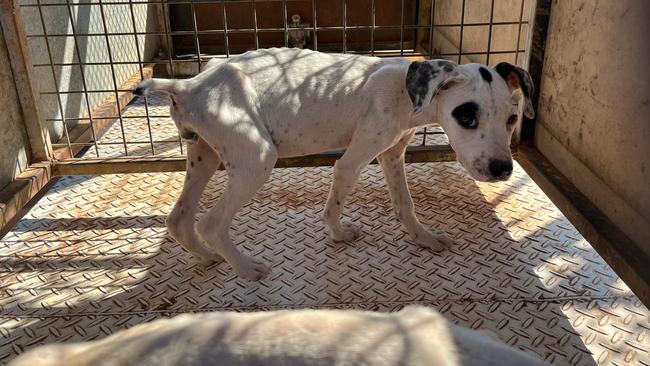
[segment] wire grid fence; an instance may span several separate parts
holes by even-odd
[[[384,57],[444,58],[459,62],[478,62],[489,64],[505,61],[523,65],[529,31],[530,10],[533,0],[338,0],[174,0],[20,0],[18,6],[26,32],[37,88],[40,92],[42,114],[50,131],[55,159],[130,157],[134,156],[183,155],[183,142],[170,118],[166,98],[134,98],[131,93],[138,81],[154,74],[161,77],[186,77],[196,74],[208,60],[214,57],[228,58],[253,48],[296,46],[296,36],[305,48],[323,51],[363,54]],[[412,144],[426,146],[447,144],[446,136],[438,126],[420,130]],[[294,14],[300,15],[300,21],[292,23]]]

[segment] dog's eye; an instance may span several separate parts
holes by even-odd
[[[461,127],[468,129],[474,129],[478,127],[478,117],[479,107],[476,103],[472,102],[467,102],[457,107],[452,111],[452,115],[456,120]]]
[[[508,118],[507,123],[509,125],[514,125],[516,123],[518,119],[517,115],[512,115]]]
[[[477,127],[478,126],[478,122],[475,117],[471,116],[464,116],[459,119],[459,123],[464,127],[469,129],[473,129]]]

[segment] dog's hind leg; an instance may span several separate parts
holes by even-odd
[[[201,239],[197,236],[195,228],[195,218],[199,201],[206,186],[221,162],[217,154],[203,139],[199,138],[195,141],[187,141],[187,166],[186,175],[182,192],[166,221],[169,234],[175,239],[188,251],[199,258],[202,262],[206,263],[224,260],[218,254],[214,253],[202,244]]]
[[[258,190],[268,179],[277,158],[275,150],[260,151],[260,146],[253,143],[246,144],[239,140],[237,149],[242,151],[233,151],[233,154],[224,156],[224,161],[228,176],[228,183],[219,200],[197,224],[197,230],[200,236],[208,243],[232,266],[234,271],[241,277],[252,280],[258,280],[264,277],[270,269],[258,260],[243,254],[235,246],[229,235],[229,231],[232,220],[238,210],[252,198]]]
[[[398,143],[378,156],[377,158],[383,170],[396,216],[408,232],[417,245],[435,250],[440,250],[445,247],[450,246],[452,242],[441,233],[434,233],[425,228],[419,221],[416,216],[413,201],[409,191],[404,168],[405,160],[405,152],[407,147],[415,132],[414,131],[403,136]]]
[[[215,86],[210,96],[210,105],[205,110],[200,123],[196,123],[193,128],[219,155],[223,162],[228,175],[228,183],[220,198],[201,220],[196,224],[197,232],[201,238],[222,256],[239,276],[252,280],[259,280],[268,273],[269,268],[259,261],[243,254],[235,246],[229,235],[229,231],[232,220],[238,210],[250,200],[269,177],[277,159],[277,152],[271,136],[263,123],[255,92],[248,77],[236,66],[226,64],[219,67],[219,72],[214,74],[214,80],[209,80]]]

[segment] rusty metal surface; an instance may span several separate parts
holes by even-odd
[[[409,303],[429,304],[458,324],[487,330],[506,342],[557,365],[650,365],[650,313],[518,165],[512,180],[506,183],[485,184],[472,181],[456,163],[408,164],[407,172],[420,219],[428,225],[436,225],[457,241],[455,247],[438,255],[415,246],[395,220],[379,166],[367,167],[344,213],[363,226],[363,237],[351,244],[331,243],[319,218],[331,180],[330,167],[275,170],[271,179],[235,219],[232,232],[242,250],[273,264],[270,277],[254,284],[235,277],[226,263],[202,267],[169,238],[163,222],[182,186],[183,173],[63,177],[0,243],[0,362],[5,363],[24,350],[43,343],[97,339],[135,324],[178,313],[217,310],[254,310],[295,307],[361,308],[392,312]],[[203,207],[217,199],[226,178],[222,171],[216,173],[203,200]]]

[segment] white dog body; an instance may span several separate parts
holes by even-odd
[[[368,84],[370,77],[378,70],[393,65],[402,66],[392,69],[394,77],[403,82],[409,62],[404,59],[385,59],[352,55],[318,53],[307,50],[265,49],[240,55],[225,63],[215,60],[206,67],[222,66],[221,70],[214,72],[204,71],[195,81],[204,85],[216,85],[232,74],[242,73],[249,79],[251,89],[255,91],[262,123],[273,139],[278,157],[291,157],[318,153],[348,147],[360,123],[366,122],[371,104],[370,94],[362,89],[373,88],[372,94],[376,99],[382,92],[381,85]],[[408,106],[408,95],[389,95],[388,100],[376,104],[388,110],[389,104]],[[408,119],[408,113],[403,113],[400,117],[391,119],[395,125],[391,132],[397,134],[404,129],[398,123]],[[213,100],[209,93],[199,96],[201,102],[212,104]],[[382,84],[391,81],[382,79]]]
[[[477,180],[506,180],[513,169],[509,143],[518,120],[518,102],[524,101],[528,116],[532,110],[528,96],[532,87],[526,72],[510,64],[501,64],[491,71],[478,64],[458,65],[446,60],[411,62],[405,59],[329,54],[297,49],[268,49],[253,51],[225,60],[212,60],[200,75],[186,80],[144,80],[134,93],[143,95],[149,91],[166,91],[172,101],[171,115],[188,144],[188,159],[186,180],[182,194],[167,220],[168,231],[188,250],[206,261],[226,259],[240,276],[258,280],[268,272],[268,267],[255,259],[244,255],[235,248],[228,233],[233,216],[267,180],[278,157],[300,156],[346,147],[346,151],[334,166],[334,179],[323,215],[333,241],[348,241],[356,238],[361,230],[340,220],[343,206],[361,171],[368,163],[377,158],[384,171],[396,215],[417,245],[439,250],[452,243],[441,232],[428,230],[417,220],[404,173],[404,153],[417,128],[437,122],[445,129],[460,161]],[[221,198],[195,226],[194,219],[199,198],[208,181],[222,161],[228,173],[229,182]]]
[[[522,352],[512,349],[480,332],[459,327],[448,322],[435,311],[419,306],[410,306],[399,312],[388,314],[348,310],[296,310],[252,313],[237,313],[229,312],[181,315],[170,319],[158,320],[119,332],[104,339],[93,342],[49,345],[29,351],[12,362],[10,366],[237,366],[393,366],[401,365],[416,366],[535,366],[544,364]]]

